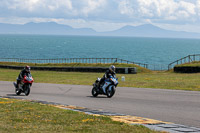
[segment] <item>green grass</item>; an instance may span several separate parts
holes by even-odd
[[[130,87],[147,88],[151,88],[170,89],[183,90],[200,91],[200,73],[191,74],[187,74],[168,72],[146,72],[148,73],[128,74],[116,74],[119,79],[119,86],[124,87]],[[92,73],[70,72],[65,72],[43,71],[31,71],[32,74],[36,83],[46,83],[65,84],[86,85],[92,85],[94,81],[95,81],[97,77],[102,77],[104,73]],[[21,70],[4,69],[0,69],[0,81],[15,81],[20,71]],[[125,82],[121,81],[121,76],[125,76]]]
[[[181,64],[180,65],[176,65],[176,67],[180,67],[184,66],[191,67],[200,67],[200,61],[193,61],[195,62]]]
[[[52,132],[56,133],[57,132],[67,132],[65,133],[74,132],[88,132],[111,133],[121,132],[128,133],[158,133],[155,131],[153,131],[143,126],[135,125],[135,126],[119,122],[113,121],[108,117],[87,115],[83,113],[67,110],[61,109],[48,105],[38,104],[40,103],[29,102],[24,100],[8,99],[0,98],[0,133],[12,133],[21,132],[19,133],[28,132],[45,132],[47,133]]]
[[[151,71],[147,69],[134,64],[117,63],[111,64],[104,64],[96,63],[98,64],[93,63],[95,64],[81,63],[54,63],[56,64],[52,63],[43,63],[45,64],[39,63],[23,63],[7,62],[0,62],[0,65],[4,65],[17,66],[24,66],[28,65],[31,66],[46,67],[107,67],[107,68],[111,65],[115,65],[117,67],[136,67],[138,72],[151,72]]]

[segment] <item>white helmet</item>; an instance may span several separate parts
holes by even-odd
[[[109,68],[109,69],[111,72],[115,72],[115,66],[113,65],[112,64]]]

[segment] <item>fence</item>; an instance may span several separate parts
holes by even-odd
[[[31,63],[91,63],[96,64],[94,63],[98,64],[97,63],[103,64],[112,63],[120,63],[131,64],[135,64],[145,68],[148,68],[148,64],[140,63],[133,62],[117,58],[65,58],[49,59],[31,59],[15,58],[0,58],[0,62],[14,62]]]
[[[168,65],[168,70],[169,70],[176,65],[187,63],[193,62],[196,61],[200,61],[200,54],[195,54],[193,55],[189,55],[180,59],[173,62]]]
[[[168,65],[160,64],[148,64],[148,69],[155,71],[166,71],[168,69]]]
[[[185,63],[189,63],[195,61],[200,61],[200,54],[197,54],[193,55],[189,55],[173,62],[168,65],[158,64],[149,64],[134,62],[125,60],[118,58],[66,58],[48,59],[33,59],[15,58],[0,58],[0,62],[14,62],[31,63],[90,63],[94,64],[101,63],[99,64],[117,63],[134,64],[138,65],[145,68],[156,71],[170,70],[172,68],[176,65]]]

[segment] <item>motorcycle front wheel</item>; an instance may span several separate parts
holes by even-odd
[[[93,96],[93,97],[97,97],[98,95],[98,94],[95,87],[93,87],[92,92],[91,92]]]
[[[29,84],[25,86],[25,91],[24,92],[26,96],[28,96],[30,92],[30,85]]]
[[[107,88],[106,93],[107,97],[110,98],[114,95],[115,91],[115,86],[112,86],[110,90],[109,87]]]

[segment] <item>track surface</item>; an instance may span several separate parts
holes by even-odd
[[[58,103],[63,104],[72,105],[94,109],[98,109],[123,114],[148,118],[185,125],[200,128],[200,92],[187,91],[169,90],[161,89],[139,88],[118,87],[115,95],[111,98],[101,95],[96,98],[92,97],[91,92],[92,86],[74,85],[53,84],[35,83],[33,85],[29,96],[24,96],[23,92],[20,97],[16,95],[14,89],[12,82],[0,81],[0,96],[16,97],[21,98],[35,100],[45,101]]]

